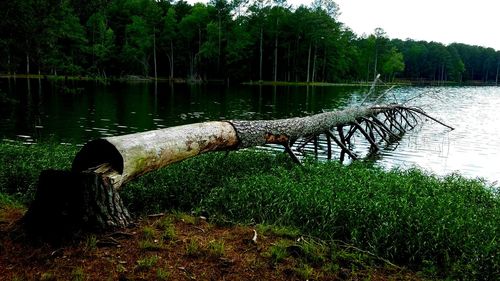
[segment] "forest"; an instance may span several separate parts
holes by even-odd
[[[313,0],[310,6],[293,7],[284,0],[210,0],[209,4],[197,3],[192,5],[184,1],[144,0],[93,0],[87,1],[65,0],[13,0],[0,2],[0,72],[8,75],[27,74],[82,76],[97,78],[122,77],[148,77],[197,82],[214,80],[225,81],[344,82],[370,81],[380,72],[384,81],[433,82],[451,82],[485,84],[498,84],[500,61],[500,51],[489,48],[458,43],[447,45],[435,42],[389,39],[382,28],[375,28],[372,34],[357,35],[337,18],[342,9],[332,0]]]

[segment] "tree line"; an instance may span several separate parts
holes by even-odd
[[[359,36],[338,20],[339,6],[332,0],[314,0],[310,6],[293,7],[284,0],[212,0],[207,4],[197,3],[192,5],[182,0],[173,2],[161,0],[93,0],[88,1],[66,0],[12,0],[0,2],[0,63],[1,71],[7,73],[35,73],[59,75],[81,75],[95,77],[120,77],[131,75],[188,79],[196,81],[211,80],[249,81],[332,82],[371,81],[379,72],[385,80],[478,82],[498,83],[500,52],[491,48],[455,43],[448,45],[434,42],[388,39],[382,28],[376,28],[372,34]]]

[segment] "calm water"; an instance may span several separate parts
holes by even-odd
[[[369,89],[358,87],[274,87],[205,85],[170,85],[166,83],[116,83],[108,86],[87,82],[50,83],[43,80],[11,80],[1,79],[0,84],[0,138],[31,143],[48,140],[80,145],[93,138],[124,134],[210,120],[239,119],[272,119],[307,115],[333,109],[357,105]],[[386,98],[388,102],[412,100],[408,104],[420,106],[433,116],[456,128],[453,132],[429,120],[405,135],[400,143],[389,146],[377,156],[377,164],[386,167],[408,167],[417,166],[441,175],[457,171],[469,177],[482,177],[493,183],[500,181],[500,170],[497,163],[500,159],[500,113],[500,87],[454,87],[428,88],[404,87],[393,90]],[[358,137],[357,148],[362,153],[365,143]]]

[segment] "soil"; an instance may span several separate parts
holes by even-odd
[[[367,261],[361,252],[345,252],[342,258],[331,258],[332,254],[323,256],[319,250],[317,257],[311,256],[307,259],[305,251],[298,251],[301,242],[311,238],[300,237],[247,226],[220,226],[212,224],[202,217],[195,217],[179,213],[150,215],[139,220],[134,226],[105,233],[80,235],[80,238],[58,246],[29,240],[18,225],[24,210],[12,208],[0,210],[0,280],[422,280],[414,272],[371,258]],[[280,245],[290,245],[284,248],[284,254],[280,255]],[[311,243],[307,245],[321,245]]]

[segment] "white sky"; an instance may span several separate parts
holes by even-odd
[[[359,35],[365,33],[370,35],[377,26],[384,29],[390,38],[410,39],[441,42],[447,44],[455,42],[494,48],[500,51],[500,1],[495,0],[367,0],[334,0],[339,5],[341,14],[339,20],[344,23]],[[311,0],[289,0],[288,2],[295,5],[302,3],[308,5]]]
[[[410,39],[440,42],[446,44],[456,42],[489,47],[500,50],[500,0],[375,0],[333,0],[339,5],[341,14],[339,20],[347,25],[358,35],[371,34],[376,27],[382,27],[390,38]],[[309,5],[313,0],[288,0],[288,3],[297,6],[301,4]],[[186,0],[190,2],[207,2],[207,0]]]

